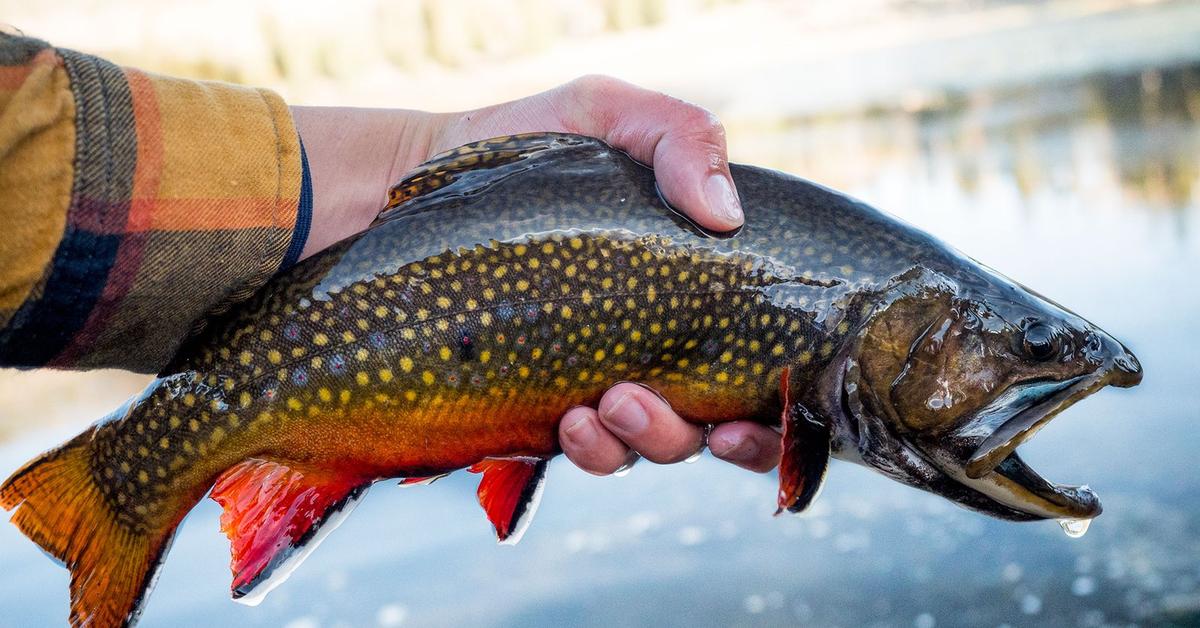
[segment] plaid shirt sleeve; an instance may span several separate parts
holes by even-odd
[[[295,261],[306,239],[311,209],[311,190],[303,151],[286,105],[278,96],[265,90],[157,76],[26,38],[0,34],[0,259],[0,367],[119,368],[143,372],[157,372],[201,322],[249,295],[282,267]]]

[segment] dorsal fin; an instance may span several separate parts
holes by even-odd
[[[412,199],[427,195],[451,184],[470,173],[479,173],[522,161],[544,151],[559,148],[589,144],[597,146],[605,146],[600,140],[577,135],[539,132],[499,137],[469,144],[441,153],[406,174],[402,180],[391,187],[389,191],[387,204],[376,220],[376,224],[392,218],[397,214],[397,209]]]
[[[499,542],[503,544],[516,544],[527,528],[538,505],[544,485],[544,476],[548,461],[540,458],[511,458],[507,459],[486,459],[472,466],[469,471],[483,474],[477,493],[479,502],[495,529]]]
[[[262,459],[249,459],[227,470],[217,481],[209,496],[222,506],[221,528],[231,541],[233,581],[231,586],[234,599],[255,606],[272,589],[279,585],[350,512],[370,484],[320,469]]]
[[[779,470],[779,487],[776,516],[783,512],[800,513],[815,500],[824,481],[830,458],[831,428],[829,424],[813,414],[802,404],[793,399],[790,393],[790,367],[785,367],[781,376],[780,388],[783,407],[782,453]]]

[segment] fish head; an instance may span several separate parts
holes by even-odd
[[[892,283],[861,327],[854,347],[845,357],[836,382],[836,403],[844,420],[834,437],[833,450],[905,483],[943,496],[971,509],[1002,518],[1018,520],[1093,518],[1101,512],[1100,500],[1089,487],[1051,484],[1022,462],[1015,450],[1062,410],[1107,385],[1130,387],[1140,382],[1143,373],[1137,359],[1116,339],[1077,315],[1029,289],[967,259],[948,271],[916,267]]]

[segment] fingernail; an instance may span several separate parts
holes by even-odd
[[[729,179],[726,175],[718,173],[710,176],[705,183],[705,194],[714,215],[718,218],[740,224],[744,218],[743,211],[737,195]]]
[[[641,433],[648,427],[649,417],[642,405],[635,399],[632,393],[625,393],[605,412],[605,418],[618,430],[628,435]]]
[[[580,416],[567,424],[564,430],[564,436],[577,445],[587,447],[596,442],[598,435],[597,427],[589,420],[587,416]],[[565,419],[569,422],[573,419]]]

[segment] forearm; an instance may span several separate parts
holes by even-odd
[[[152,373],[165,364],[199,319],[220,312],[264,283],[288,258],[300,204],[302,163],[298,141],[288,110],[278,97],[266,91],[154,76],[71,51],[57,50],[35,40],[0,35],[0,236],[0,366],[84,368],[115,367]]]

